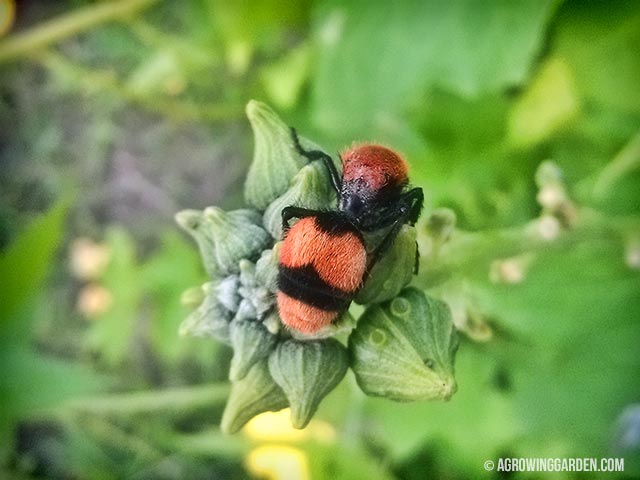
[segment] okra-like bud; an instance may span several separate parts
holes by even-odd
[[[238,263],[242,259],[255,257],[270,244],[271,240],[268,233],[262,228],[260,214],[253,210],[243,209],[226,212],[216,207],[208,207],[202,212],[191,210],[180,211],[176,216],[176,220],[179,225],[194,237],[200,249],[205,269],[212,278],[216,279],[239,271]]]
[[[243,378],[254,364],[268,356],[271,351],[275,348],[277,337],[268,331],[266,327],[259,322],[255,321],[233,321],[230,326],[230,339],[234,352],[230,367],[229,375],[229,379],[233,381]]]
[[[243,378],[233,382],[230,393],[221,421],[221,430],[226,433],[236,433],[252,418],[261,413],[269,411],[278,411],[287,406],[287,399],[283,391],[270,376],[266,359],[255,364]]]
[[[198,336],[210,336],[226,344],[230,344],[230,328],[231,314],[218,299],[217,284],[210,282],[201,286],[204,298],[200,306],[187,317],[180,326],[180,334],[184,335],[188,334]]]
[[[247,175],[245,186],[245,199],[248,204],[261,211],[265,210],[267,206],[288,189],[293,178],[306,163],[306,159],[298,154],[293,145],[293,141],[289,127],[275,114],[272,109],[263,103],[252,100],[247,104],[246,112],[253,130],[255,143],[253,160]]]
[[[360,319],[357,327],[349,338],[349,348],[351,356],[351,364],[360,388],[369,395],[378,396],[400,401],[448,399],[456,390],[453,368],[454,358],[458,343],[450,312],[446,304],[428,297],[422,291],[408,287],[397,297],[386,304],[370,306]]]
[[[204,217],[212,226],[213,236],[216,247],[216,260],[221,272],[226,275],[239,272],[239,260],[256,257],[271,243],[267,232],[262,228],[260,216],[254,210],[243,209],[226,212],[216,207],[209,207],[204,210]]]
[[[320,402],[343,379],[348,367],[348,357],[346,349],[336,340],[331,338],[321,340],[307,341],[288,340],[279,344],[269,357],[269,369],[273,378],[283,390],[289,402],[291,409],[291,421],[293,426],[300,429],[306,426],[316,411]]]
[[[282,210],[288,206],[303,206],[308,209],[314,210],[327,209],[335,203],[335,199],[326,167],[319,161],[315,161],[300,170],[293,179],[291,188],[272,202],[264,213],[263,220],[265,227],[271,234],[274,239],[282,239]]]
[[[194,238],[199,248],[205,270],[210,278],[219,278],[221,275],[219,266],[216,257],[216,244],[214,240],[214,234],[210,222],[205,222],[203,212],[196,210],[189,209],[178,212],[175,216],[176,223]]]
[[[368,278],[356,297],[355,301],[360,304],[379,303],[393,298],[411,281],[416,265],[417,256],[416,231],[414,226],[404,225],[388,251],[383,253],[379,261],[375,263]]]

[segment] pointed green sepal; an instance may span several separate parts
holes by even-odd
[[[286,397],[283,391],[271,377],[266,359],[255,364],[249,371],[245,377],[232,383],[230,394],[222,416],[220,427],[224,433],[232,434],[238,431],[253,417],[263,412],[280,410],[288,405]]]
[[[179,212],[176,216],[177,223],[193,237],[199,246],[205,269],[212,278],[219,278],[239,271],[238,262],[242,259],[256,257],[271,243],[270,235],[261,227],[261,217],[258,212],[247,209],[242,209],[226,212],[217,207],[207,207],[203,212],[192,210],[186,210]]]
[[[256,280],[270,292],[274,293],[278,290],[277,282],[281,242],[274,244],[272,249],[264,251],[256,263],[256,270],[255,272]]]
[[[268,331],[266,327],[259,322],[255,321],[233,321],[230,326],[230,339],[234,352],[230,367],[229,378],[232,381],[239,380],[246,376],[251,367],[259,361],[267,357],[271,351],[275,348],[277,337]]]
[[[196,210],[189,209],[178,212],[174,217],[179,226],[192,236],[196,242],[199,248],[205,270],[211,278],[219,278],[221,275],[220,269],[216,260],[216,247],[211,226],[204,218],[203,212]]]
[[[304,342],[293,340],[288,340],[279,344],[269,357],[269,369],[273,378],[285,393],[291,408],[291,422],[294,427],[300,429],[306,426],[316,411],[320,402],[343,379],[348,367],[348,357],[346,349],[337,340],[330,338],[322,340]]]
[[[210,336],[224,343],[230,344],[230,325],[231,315],[229,311],[225,309],[218,299],[217,284],[210,282],[202,286],[202,293],[204,298],[200,306],[185,319],[180,326],[179,335]]]
[[[272,202],[289,188],[291,181],[298,171],[307,163],[306,159],[298,154],[294,148],[291,133],[289,128],[270,107],[263,103],[253,100],[247,104],[246,112],[253,130],[255,142],[253,161],[248,172],[245,184],[245,199],[248,204],[262,211]]]
[[[407,288],[397,297],[388,303],[369,307],[361,317],[356,328],[349,339],[349,349],[351,356],[351,366],[361,389],[368,395],[379,396],[399,401],[406,401],[447,399],[457,390],[454,374],[454,358],[458,343],[457,333],[452,322],[450,310],[446,304],[427,296],[421,291],[414,288]]]
[[[335,198],[326,167],[319,161],[314,161],[301,169],[292,180],[292,186],[287,191],[272,202],[265,211],[263,221],[265,227],[275,239],[282,239],[282,210],[288,206],[302,206],[307,209],[316,210],[331,208],[335,202]]]
[[[216,260],[222,273],[226,275],[239,272],[239,260],[254,258],[258,256],[262,250],[268,247],[271,241],[268,234],[261,226],[261,219],[257,212],[247,209],[242,209],[226,212],[216,207],[208,207],[203,212],[206,220],[212,227],[213,236],[216,248]]]

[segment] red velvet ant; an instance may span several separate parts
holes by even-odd
[[[406,189],[408,184],[407,167],[401,156],[384,146],[373,144],[356,145],[341,154],[343,172],[340,176],[330,155],[318,150],[304,150],[295,131],[292,127],[291,132],[296,150],[310,161],[321,160],[329,172],[331,183],[338,196],[338,210],[319,211],[293,206],[285,207],[282,212],[284,239],[280,257],[277,300],[281,320],[287,327],[306,334],[314,334],[337,319],[348,307],[374,264],[391,245],[404,223],[414,224],[418,219],[423,203],[423,193],[421,188]],[[366,248],[364,234],[387,230],[379,244],[369,253]],[[289,223],[292,218],[301,219],[290,228]]]

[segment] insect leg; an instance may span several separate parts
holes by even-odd
[[[408,206],[408,211],[405,220],[412,225],[416,222],[419,216],[423,206],[424,200],[424,196],[423,192],[421,188],[417,187],[402,194],[401,198],[403,205],[401,205],[400,210],[402,210],[403,206]]]
[[[316,216],[319,212],[315,210],[294,206],[288,206],[283,209],[281,213],[282,217],[282,222],[283,232],[286,232],[289,228],[289,221],[293,218],[303,218],[312,216]]]
[[[331,157],[327,153],[317,150],[305,150],[300,143],[299,137],[295,128],[290,127],[290,129],[296,151],[310,161],[319,160],[324,164],[327,169],[330,176],[332,186],[338,194],[340,193],[342,181],[340,176]]]
[[[423,204],[424,195],[421,188],[414,188],[401,196],[401,201],[397,203],[397,208],[392,209],[385,215],[386,219],[396,219],[388,223],[385,219],[381,219],[381,223],[386,223],[392,225],[382,241],[371,255],[370,265],[375,264],[383,253],[391,246],[403,225],[407,223],[413,225],[418,218]],[[418,269],[419,254],[416,252],[416,262],[414,268],[414,273],[417,273]]]

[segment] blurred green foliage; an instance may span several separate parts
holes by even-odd
[[[640,403],[640,274],[638,270],[640,246],[640,10],[636,1],[409,1],[396,3],[322,0],[303,2],[209,0],[124,2],[69,1],[65,2],[19,2],[15,30],[0,41],[0,318],[2,473],[7,478],[246,478],[248,454],[256,445],[278,441],[244,435],[223,439],[217,428],[225,398],[229,351],[207,340],[178,338],[177,326],[188,311],[179,303],[181,292],[202,282],[204,275],[192,244],[178,235],[171,216],[183,207],[239,207],[252,146],[243,107],[251,97],[271,103],[291,125],[332,152],[356,140],[380,140],[407,154],[413,182],[427,193],[426,217],[434,207],[451,207],[458,216],[458,229],[449,253],[423,271],[416,282],[459,302],[470,319],[491,333],[482,342],[472,335],[461,344],[456,369],[458,392],[449,403],[400,404],[359,395],[350,377],[320,406],[319,415],[335,433],[329,440],[288,440],[309,459],[312,478],[498,478],[484,471],[482,462],[502,456],[593,457],[626,455],[626,479],[640,475],[638,420],[624,420],[624,410]],[[534,177],[538,165],[549,158],[560,166],[578,217],[552,242],[528,243],[523,235],[540,213]],[[71,275],[68,265],[74,239],[89,236],[109,249],[111,261],[105,271],[90,280]],[[98,285],[110,294],[111,307],[93,316],[82,314],[76,303],[86,287]],[[513,257],[527,260],[522,282],[491,281],[491,265]],[[588,473],[543,478],[598,478]],[[513,478],[542,478],[539,474],[518,473]]]

